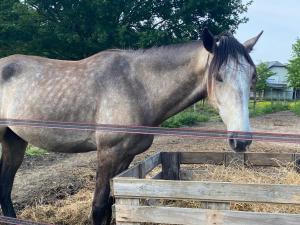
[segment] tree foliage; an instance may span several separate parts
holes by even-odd
[[[263,63],[260,63],[256,68],[257,72],[257,76],[256,85],[255,87],[256,91],[264,91],[267,87],[267,79],[271,76],[275,74],[269,69],[267,64]]]
[[[235,31],[238,25],[247,21],[243,14],[252,1],[245,3],[241,0],[170,0],[166,1],[156,0],[21,0],[1,0],[0,5],[0,56],[16,53],[22,53],[39,55],[57,58],[79,59],[90,55],[107,48],[128,48],[149,47],[155,45],[161,45],[180,42],[192,39],[198,39],[204,26],[208,26],[215,34],[226,30]]]
[[[289,61],[288,66],[288,77],[289,85],[294,88],[300,90],[300,40],[299,38],[293,46],[293,58]]]
[[[31,9],[26,5],[21,3],[17,0],[1,0],[0,3],[0,56],[4,56],[9,55],[15,53],[30,53],[34,52],[34,44],[33,40],[35,39],[36,32],[38,28],[38,17],[35,11]]]

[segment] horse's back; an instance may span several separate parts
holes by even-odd
[[[127,96],[132,82],[129,78],[130,68],[128,60],[123,56],[122,51],[104,51],[88,58],[82,60],[76,61],[55,60],[41,57],[20,55],[15,55],[0,59],[0,90],[2,102],[0,105],[2,118],[7,116],[20,117],[15,114],[21,111],[23,116],[38,115],[44,114],[53,119],[60,120],[66,118],[58,118],[68,116],[70,120],[80,118],[72,118],[73,114],[80,114],[81,111],[85,116],[89,114],[88,112],[95,111],[99,101],[107,102],[107,98],[123,98]],[[56,116],[50,114],[58,114]],[[93,122],[89,120],[85,122]],[[2,113],[5,109],[5,114]]]
[[[134,97],[138,98],[138,95],[134,94],[132,88],[132,82],[129,77],[130,67],[128,60],[121,51],[107,51],[79,61],[71,61],[55,60],[39,57],[32,56],[16,55],[4,58],[0,60],[0,72],[1,76],[0,91],[1,96],[0,113],[1,118],[26,119],[91,123],[97,123],[138,124],[140,119],[139,116],[139,108]],[[67,151],[69,147],[76,151],[73,146],[88,146],[88,149],[93,149],[95,142],[93,132],[66,131],[62,131],[47,129],[34,129],[18,127],[12,127],[13,131],[25,140],[37,146],[50,149],[63,149]]]
[[[12,78],[16,78],[20,74],[26,74],[27,79],[32,75],[35,79],[40,76],[45,79],[49,80],[53,79],[55,75],[59,75],[62,79],[65,76],[72,75],[73,79],[77,77],[83,79],[89,76],[94,76],[97,70],[100,71],[107,72],[106,68],[111,69],[113,64],[115,64],[115,59],[122,55],[125,51],[117,49],[115,50],[109,50],[101,52],[84,59],[75,61],[67,60],[50,59],[50,58],[35,56],[18,54],[5,57],[0,59],[0,82],[3,83],[8,81]],[[96,76],[105,76],[105,73],[97,73]]]

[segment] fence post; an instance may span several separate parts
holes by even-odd
[[[176,152],[162,152],[161,154],[162,172],[162,179],[171,180],[179,180],[180,178],[180,153]]]
[[[130,205],[139,206],[140,202],[140,200],[138,199],[131,199],[125,198],[127,199],[123,198],[125,199],[116,198],[116,205],[128,205],[128,206]],[[117,210],[115,213],[116,217],[115,220],[116,218],[116,225],[140,225],[140,223],[130,222],[124,222],[118,221],[117,212],[118,214]]]

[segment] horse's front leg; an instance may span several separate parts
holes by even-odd
[[[106,225],[110,224],[111,214],[112,198],[110,198],[110,179],[119,173],[127,169],[132,161],[134,156],[144,151],[149,148],[153,140],[153,136],[139,136],[137,141],[136,137],[118,144],[108,149],[98,149],[98,165],[96,179],[96,187],[94,195],[92,210],[92,219],[93,225]]]
[[[134,156],[127,156],[120,157],[120,155],[117,155],[115,149],[114,150],[110,150],[98,152],[98,165],[96,177],[96,185],[93,202],[92,209],[92,219],[93,225],[105,225],[110,224],[111,218],[111,213],[112,199],[110,196],[110,179],[117,174],[123,170],[127,169],[134,157]]]

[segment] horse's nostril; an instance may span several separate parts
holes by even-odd
[[[240,137],[236,134],[231,134],[229,137],[229,144],[232,149],[237,152],[244,152],[248,149],[247,148],[252,142],[252,141],[248,139],[251,139],[252,137],[250,133],[246,138],[244,134],[244,136]]]

